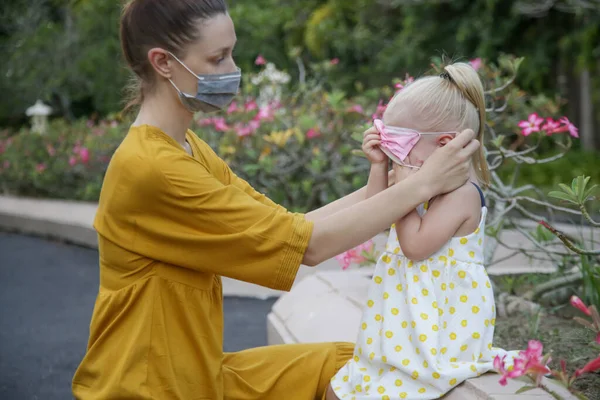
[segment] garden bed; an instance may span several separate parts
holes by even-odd
[[[498,318],[495,333],[495,346],[507,349],[526,349],[528,340],[533,339],[540,340],[544,345],[544,352],[552,352],[551,368],[560,369],[560,360],[564,359],[567,363],[567,370],[571,372],[583,366],[597,356],[589,345],[594,339],[594,333],[575,322],[571,317],[564,317],[557,314],[547,314],[543,315],[518,315],[502,318]],[[583,376],[576,381],[575,388],[583,392],[591,400],[600,400],[600,373],[592,373]]]

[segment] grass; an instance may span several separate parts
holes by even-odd
[[[560,369],[560,360],[564,359],[567,363],[567,369],[571,373],[599,355],[588,345],[594,340],[594,333],[590,330],[573,321],[572,316],[553,314],[545,314],[536,316],[520,315],[503,318],[498,318],[495,331],[495,346],[509,350],[526,349],[528,340],[533,339],[540,340],[544,345],[544,353],[552,351],[552,361],[550,365],[553,369]],[[600,373],[587,374],[578,379],[575,388],[583,392],[591,400],[600,400]]]

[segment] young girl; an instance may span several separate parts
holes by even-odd
[[[465,380],[492,370],[494,356],[508,354],[492,346],[495,321],[495,311],[493,291],[484,266],[484,224],[487,211],[480,184],[488,184],[489,176],[483,148],[473,156],[471,181],[454,191],[435,198],[407,215],[392,226],[385,251],[377,264],[363,315],[353,358],[332,378],[329,399],[437,399]],[[365,132],[363,147],[372,164],[366,196],[371,196],[387,188],[387,157],[393,161],[397,182],[422,165],[435,149],[448,143],[457,132],[468,129],[478,132],[477,139],[482,142],[485,117],[485,109],[483,87],[477,74],[467,63],[448,65],[440,76],[424,77],[409,85],[394,97],[383,116],[384,121],[375,121],[375,128]]]

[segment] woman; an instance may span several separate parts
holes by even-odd
[[[240,76],[231,54],[237,38],[223,0],[132,0],[125,6],[121,21],[121,43],[127,63],[140,79],[140,111],[125,139],[115,153],[107,171],[94,224],[97,231],[100,259],[100,287],[92,319],[87,352],[73,379],[73,395],[79,399],[322,399],[329,380],[352,354],[352,344],[335,343],[274,346],[228,354],[222,353],[222,295],[220,275],[282,290],[290,290],[301,263],[312,266],[368,240],[431,196],[454,189],[467,181],[469,156],[479,147],[471,131],[464,132],[444,148],[436,152],[414,176],[367,200],[363,189],[306,215],[290,213],[253,189],[234,174],[209,146],[188,130],[194,112],[225,108],[237,91]]]

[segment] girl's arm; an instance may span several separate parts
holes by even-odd
[[[367,185],[366,190],[366,197],[367,199],[373,196],[378,193],[383,191],[388,188],[388,178],[389,174],[387,170],[387,162],[380,164],[372,164],[371,167]]]
[[[445,146],[436,150],[423,165],[419,171],[393,186],[367,199],[335,213],[323,219],[315,220],[311,237],[303,259],[305,265],[316,265],[336,255],[367,241],[407,214],[419,204],[437,195],[449,192],[463,185],[469,176],[471,155],[479,148],[479,142],[473,140],[475,135],[472,130],[465,130],[454,138]],[[307,219],[312,220],[308,214]]]
[[[481,205],[479,193],[472,184],[468,183],[450,193],[437,197],[422,219],[415,209],[396,223],[396,230],[399,243],[405,256],[412,260],[422,260],[429,257],[443,247],[459,230],[464,224],[478,218]]]

